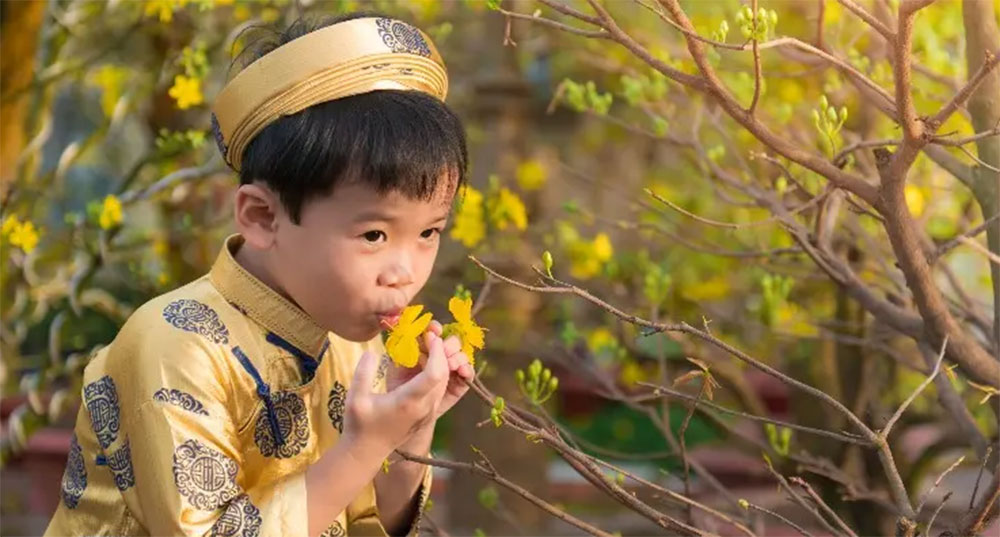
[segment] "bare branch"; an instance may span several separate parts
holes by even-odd
[[[1000,257],[972,238],[962,236],[957,238],[958,241],[971,247],[986,256],[989,261],[1000,266]]]
[[[852,0],[837,0],[840,4],[860,18],[884,37],[890,44],[894,43],[896,37],[893,31],[859,5]]]
[[[840,441],[870,447],[874,444],[858,436],[850,434],[814,428],[763,416],[755,415],[727,408],[709,401],[701,400],[684,393],[652,383],[638,381],[638,385],[654,388],[655,393],[633,397],[633,401],[640,402],[662,398],[664,394],[693,402],[697,401],[697,406],[707,407],[717,411],[755,421],[772,424],[803,432],[827,437]]]
[[[933,491],[938,487],[945,477],[965,460],[965,455],[962,455],[956,460],[939,475],[931,486],[923,495],[916,508],[918,514],[922,510]]]
[[[815,491],[806,481],[798,477],[791,477],[789,481],[796,484],[805,490],[812,499],[823,511],[829,517],[834,520],[841,529],[850,537],[857,537],[856,533],[849,527],[843,519],[836,514],[833,510]]]
[[[454,470],[459,470],[469,472],[491,480],[517,494],[523,498],[551,515],[580,529],[591,535],[602,537],[613,537],[613,535],[572,516],[522,487],[498,474],[492,466],[480,463],[466,463],[419,456],[396,450],[397,454],[407,461]]]
[[[997,52],[986,51],[986,56],[985,60],[977,71],[949,102],[944,105],[938,113],[928,120],[928,124],[935,130],[941,126],[947,119],[967,101],[985,79],[992,69],[996,67],[1000,62],[1000,48]]]
[[[610,39],[608,33],[602,29],[600,30],[589,30],[578,28],[550,19],[539,16],[538,17],[531,15],[510,11],[503,9],[499,9],[498,11],[509,18],[534,22],[538,23],[542,25],[576,35],[590,38],[605,39]]]
[[[927,377],[910,395],[899,407],[880,432],[878,433],[883,439],[887,438],[893,426],[912,402],[934,379],[940,371],[942,361],[943,361],[948,343],[948,336],[945,336],[939,355],[932,371]]]
[[[754,91],[751,102],[746,113],[751,116],[754,114],[760,95],[762,79],[760,50],[758,40],[754,37],[752,40],[752,49],[754,69]],[[752,12],[752,22],[754,35],[758,28],[758,4],[757,0],[751,0]]]

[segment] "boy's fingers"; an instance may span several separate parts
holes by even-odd
[[[443,329],[441,323],[436,320],[432,320],[429,325],[428,330],[440,337],[442,335]]]
[[[377,373],[378,363],[378,359],[373,352],[365,350],[362,354],[356,366],[352,382],[352,390],[348,390],[349,394],[353,391],[356,392],[370,393]]]
[[[461,377],[467,380],[472,379],[475,375],[474,369],[471,364],[466,363],[459,367],[458,372]]]
[[[446,356],[450,357],[457,353],[461,350],[461,340],[457,336],[453,335],[444,340],[444,348]]]
[[[404,393],[407,397],[422,398],[433,390],[444,379],[448,378],[448,371],[447,360],[444,355],[442,340],[435,335],[427,333],[427,339],[428,355],[423,370],[410,381],[403,386]]]

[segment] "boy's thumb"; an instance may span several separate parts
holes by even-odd
[[[376,378],[378,363],[378,358],[376,354],[370,351],[366,350],[362,354],[356,366],[352,382],[351,390],[362,390],[366,393],[372,392],[375,376]]]

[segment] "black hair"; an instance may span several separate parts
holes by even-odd
[[[437,98],[417,91],[395,90],[378,90],[313,105],[298,113],[280,118],[267,126],[250,142],[243,154],[240,169],[240,184],[263,181],[278,194],[293,222],[299,223],[303,205],[311,199],[331,193],[336,185],[350,180],[373,186],[380,195],[396,191],[414,199],[430,199],[443,176],[455,190],[465,182],[468,155],[464,128],[458,116]],[[269,31],[249,44],[237,59],[249,58],[242,68],[282,45],[318,29],[347,20],[382,15],[367,13],[299,19],[282,32]]]

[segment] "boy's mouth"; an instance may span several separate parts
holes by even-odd
[[[377,313],[376,315],[379,320],[380,326],[385,329],[391,329],[398,323],[402,310],[400,309]]]

